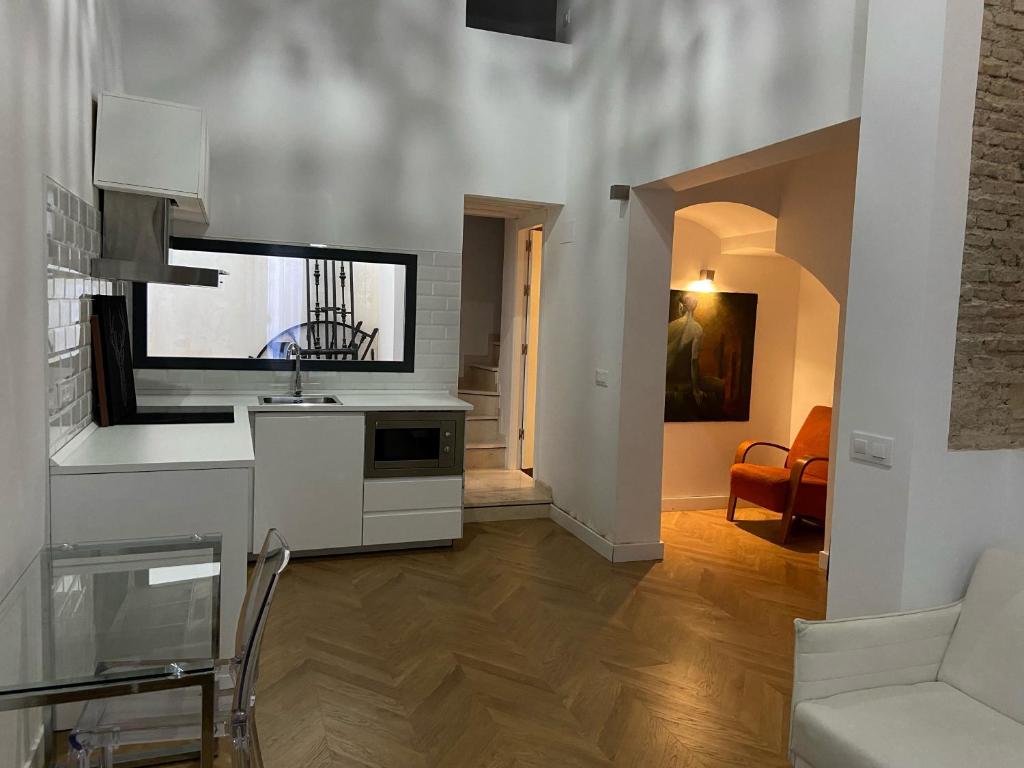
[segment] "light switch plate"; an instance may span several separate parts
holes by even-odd
[[[885,467],[892,467],[894,457],[894,438],[860,431],[852,431],[850,445],[850,456],[852,460]]]
[[[602,369],[595,369],[595,382],[596,386],[601,387],[608,387],[608,370]]]

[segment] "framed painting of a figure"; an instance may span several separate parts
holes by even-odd
[[[665,422],[722,421],[749,421],[757,301],[757,294],[671,290],[669,309]]]

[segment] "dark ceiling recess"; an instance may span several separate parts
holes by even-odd
[[[558,39],[558,0],[467,0],[467,26],[483,30],[554,41]]]

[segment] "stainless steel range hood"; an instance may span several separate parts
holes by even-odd
[[[104,194],[102,258],[93,260],[91,271],[92,277],[136,282],[213,287],[218,287],[221,271],[214,269],[172,265],[168,263],[171,201],[165,198],[105,190]]]

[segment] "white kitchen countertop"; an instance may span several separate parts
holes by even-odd
[[[95,473],[245,467],[254,466],[254,453],[248,412],[354,412],[389,411],[471,411],[471,405],[444,392],[309,391],[305,394],[331,394],[341,400],[341,405],[260,405],[257,394],[225,393],[139,396],[139,405],[233,405],[236,418],[233,423],[122,425],[103,428],[92,425],[78,435],[50,459],[50,474],[91,474]]]

